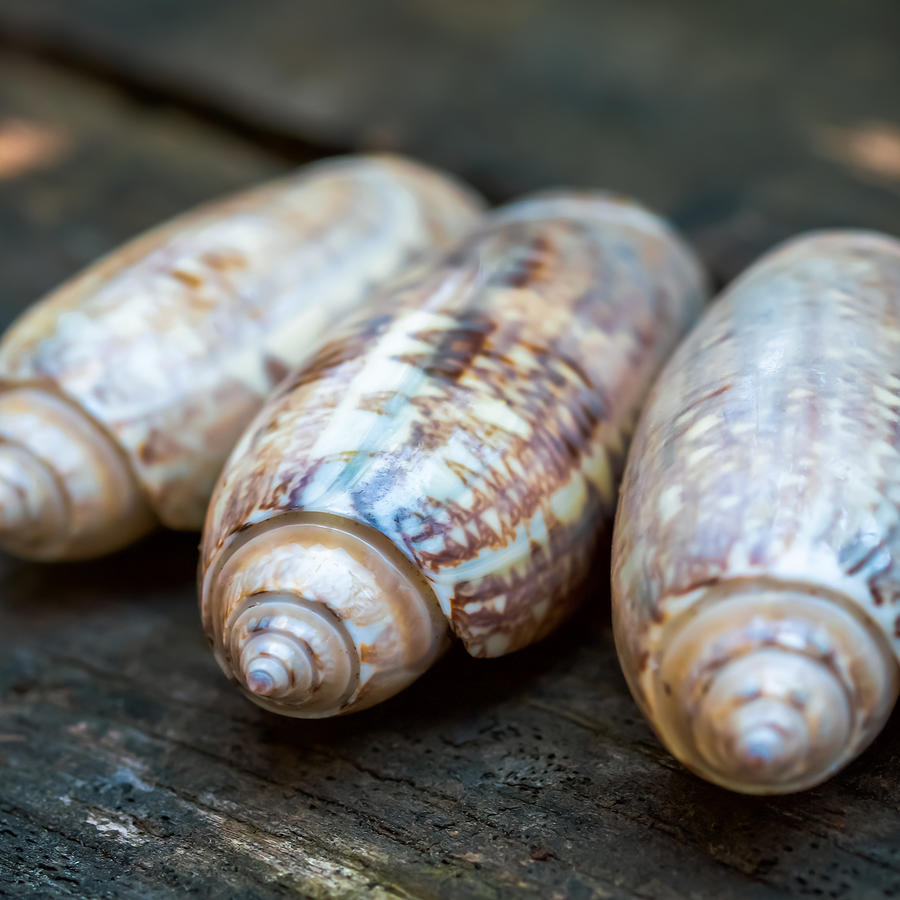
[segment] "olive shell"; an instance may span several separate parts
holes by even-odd
[[[664,369],[646,405],[631,451],[619,506],[613,552],[613,619],[622,665],[636,697],[665,741],[687,764],[709,777],[741,790],[777,791],[809,786],[851,759],[879,730],[897,695],[896,663],[889,649],[900,650],[900,578],[894,565],[900,551],[900,242],[870,232],[823,232],[798,238],[761,259],[718,299]],[[717,773],[703,761],[686,733],[724,728],[701,722],[699,684],[722,697],[722,714],[771,691],[784,693],[784,680],[796,677],[797,665],[781,659],[778,676],[767,669],[774,657],[764,653],[757,668],[731,678],[737,694],[729,699],[705,679],[713,669],[724,671],[739,656],[777,646],[819,662],[818,680],[805,669],[803,690],[785,701],[806,712],[810,739],[803,754],[792,724],[793,762],[774,731],[786,734],[781,711],[753,726],[768,750],[753,762],[755,774],[733,760]],[[846,724],[825,721],[841,704],[816,705],[815,692],[833,696],[825,681],[837,677],[849,701]],[[815,744],[827,734],[837,749],[826,759]],[[722,745],[747,746],[744,736],[721,733]],[[686,632],[691,631],[691,653],[680,650]],[[727,602],[729,618],[715,611]],[[833,735],[847,733],[842,746]]]
[[[705,296],[704,278],[692,254],[662,221],[634,204],[605,194],[561,192],[537,196],[500,210],[441,263],[374,301],[375,312],[329,341],[312,360],[284,382],[236,446],[211,502],[203,543],[201,571],[206,572],[243,530],[289,512],[304,511],[343,517],[379,531],[407,556],[429,585],[453,629],[473,656],[498,656],[542,638],[570,614],[613,505],[628,436],[653,375],[699,311]],[[205,608],[206,626],[222,617]],[[206,604],[216,591],[207,583]]]
[[[374,288],[429,253],[458,239],[478,218],[481,202],[466,188],[425,167],[395,157],[350,157],[305,167],[296,174],[205,206],[163,225],[110,254],[27,311],[0,342],[0,378],[6,387],[41,386],[74,402],[123,449],[140,485],[159,519],[170,528],[200,529],[216,476],[233,444],[274,384],[312,352],[329,328],[360,306]]]

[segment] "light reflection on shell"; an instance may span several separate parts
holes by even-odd
[[[645,408],[630,454],[618,511],[613,556],[613,615],[618,649],[633,693],[665,743],[688,767],[724,786],[751,793],[785,793],[822,781],[857,755],[881,729],[897,694],[897,665],[891,650],[900,651],[900,583],[893,563],[900,551],[900,438],[900,242],[868,232],[824,232],[798,238],[763,258],[717,301],[664,369]]]
[[[467,188],[428,168],[396,157],[349,157],[312,165],[291,176],[211,204],[173,220],[110,254],[27,311],[0,342],[0,381],[6,391],[33,386],[79,410],[96,429],[97,456],[118,454],[133,474],[132,501],[143,532],[157,519],[171,528],[200,529],[215,479],[231,447],[273,386],[315,349],[326,330],[357,309],[375,288],[462,236],[478,220],[481,203]],[[90,500],[99,519],[88,527],[92,539],[85,539],[77,516],[45,545],[37,544],[29,555],[56,558],[90,555],[111,550],[135,538],[135,525],[119,516],[117,497],[100,494]],[[0,523],[12,549],[27,552],[16,537],[16,521]],[[104,503],[111,508],[105,522],[101,511]]]
[[[311,362],[285,381],[234,450],[212,500],[202,548],[204,622],[224,669],[246,688],[252,671],[235,660],[226,623],[233,605],[248,599],[218,574],[238,544],[251,546],[260,527],[271,541],[281,518],[326,515],[334,528],[363,529],[367,540],[386,540],[409,562],[421,608],[440,609],[471,655],[495,656],[514,651],[546,635],[570,614],[614,502],[627,439],[640,403],[657,368],[700,309],[704,296],[703,278],[691,253],[659,219],[633,204],[602,194],[557,193],[537,196],[496,212],[488,223],[437,266],[378,298],[373,312],[325,345]],[[361,659],[379,655],[380,662],[361,675],[359,690],[332,707],[331,713],[355,710],[371,676],[394,664],[392,655],[362,636],[353,643]],[[322,602],[350,629],[349,597],[339,588]],[[306,715],[302,704],[279,709],[289,714]],[[294,581],[295,597],[309,599],[301,583]],[[264,589],[281,592],[277,579]]]

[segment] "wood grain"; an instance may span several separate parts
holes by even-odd
[[[688,775],[663,751],[628,696],[614,653],[606,610],[608,569],[599,561],[592,607],[561,634],[529,651],[491,662],[453,655],[401,697],[369,712],[332,722],[283,721],[255,709],[224,682],[202,638],[195,594],[196,538],[161,535],[126,553],[91,565],[46,567],[0,558],[0,895],[21,897],[342,896],[411,897],[870,898],[900,896],[900,722],[896,717],[874,747],[835,780],[804,795],[772,800],[733,797]],[[321,4],[269,0],[267,16],[251,16],[244,2],[0,1],[0,24],[7,42],[30,47],[30,60],[0,52],[0,123],[12,119],[65,137],[58,153],[0,180],[0,318],[4,324],[33,298],[116,243],[187,206],[303,161],[311,146],[393,146],[450,164],[501,198],[531,185],[577,181],[627,189],[677,216],[723,279],[791,230],[813,225],[860,224],[900,232],[898,188],[882,137],[898,126],[897,6],[892,2],[758,3],[731,19],[715,4],[549,2]]]
[[[863,758],[830,784],[802,796],[778,800],[737,799],[686,774],[657,744],[627,695],[616,664],[607,621],[599,611],[532,651],[498,661],[479,661],[457,654],[389,705],[350,718],[316,723],[276,719],[243,701],[219,675],[198,631],[193,592],[194,544],[170,534],[97,566],[40,567],[6,561],[0,579],[4,598],[0,629],[18,637],[0,672],[3,699],[0,735],[0,885],[11,893],[29,890],[45,895],[173,896],[188,893],[272,897],[297,891],[309,896],[470,897],[537,896],[611,897],[774,896],[889,896],[900,887],[895,767],[900,737],[896,723]]]

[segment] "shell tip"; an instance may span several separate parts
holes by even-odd
[[[814,785],[849,757],[853,717],[841,684],[828,667],[802,654],[768,648],[752,652],[726,665],[714,678],[700,708],[694,729],[699,749],[708,764],[730,787],[753,793],[783,793]]]
[[[668,634],[659,664],[647,680],[659,734],[686,765],[710,781],[733,790],[754,794],[786,794],[816,786],[845,765],[872,739],[887,718],[897,693],[897,668],[888,644],[842,594],[819,596],[787,588],[741,589],[704,607]]]
[[[275,681],[269,673],[261,669],[254,669],[247,675],[246,682],[248,690],[255,695],[266,697],[275,690]]]
[[[802,742],[772,723],[761,723],[752,727],[738,737],[734,748],[736,768],[741,771],[754,774],[759,777],[790,771],[801,761],[803,750]]]
[[[247,690],[255,697],[274,699],[290,695],[295,703],[307,700],[315,685],[315,674],[309,655],[299,643],[287,636],[262,630],[245,645],[241,654],[240,671]]]
[[[275,655],[280,647],[276,637],[276,641],[268,641],[262,652],[258,654],[252,651],[259,648],[250,648],[250,652],[242,654],[241,667],[244,683],[249,691],[256,696],[267,697],[278,695],[289,689],[292,682],[296,682],[296,678],[292,678],[292,664],[296,662],[297,653],[292,653],[285,659]]]

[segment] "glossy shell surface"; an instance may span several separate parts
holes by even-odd
[[[774,792],[798,789],[822,780],[854,756],[879,730],[896,696],[896,663],[890,653],[900,651],[900,444],[900,242],[868,232],[825,232],[796,239],[755,264],[711,308],[665,368],[648,401],[630,453],[617,518],[613,557],[614,626],[623,666],[635,696],[673,752],[703,775],[740,790]],[[702,709],[711,693],[730,725],[710,723]],[[718,729],[707,759],[699,759],[699,733]],[[712,675],[729,667],[734,694],[726,695]],[[717,771],[710,758],[748,753]],[[766,697],[768,719],[743,707]],[[752,651],[763,653],[759,667],[734,661]],[[729,731],[741,715],[754,736]],[[818,674],[797,669],[799,657],[816,662]],[[805,719],[788,725],[789,705]],[[831,756],[819,752],[823,741],[836,746]],[[773,657],[773,648],[795,656]],[[794,693],[784,686],[798,678]],[[779,707],[772,694],[785,694]]]
[[[548,633],[570,613],[614,500],[626,444],[640,403],[657,369],[703,305],[705,281],[691,253],[658,218],[631,203],[600,194],[557,193],[534,197],[500,210],[441,264],[378,300],[379,312],[347,329],[283,384],[235,448],[211,503],[202,549],[202,571],[211,569],[241,531],[292,510],[325,513],[364,524],[387,537],[424,577],[453,629],[473,656],[496,656],[518,649]],[[203,618],[211,635],[224,613],[210,608],[215,589],[206,578]]]
[[[213,484],[231,447],[268,392],[291,369],[307,357],[329,328],[355,309],[375,287],[435,249],[449,245],[477,221],[481,203],[466,188],[424,167],[395,157],[349,157],[310,166],[291,176],[191,212],[141,237],[102,260],[26,312],[9,330],[0,345],[0,378],[7,388],[42,386],[74,403],[107,432],[124,452],[157,517],[170,528],[200,528]]]

